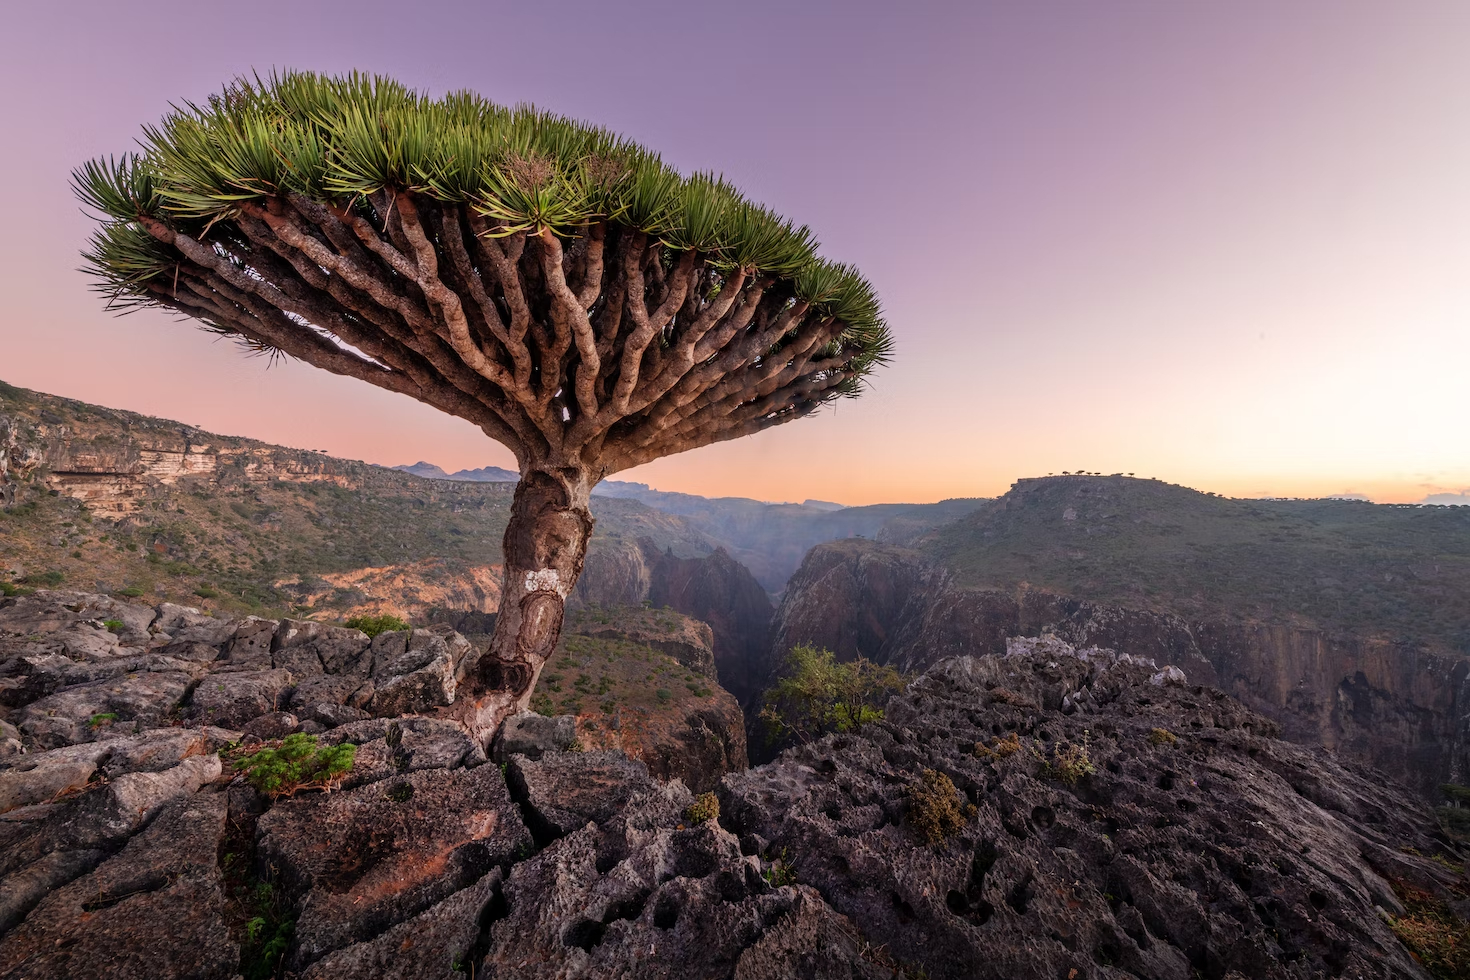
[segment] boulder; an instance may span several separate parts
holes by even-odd
[[[285,695],[294,684],[294,679],[288,671],[281,669],[264,669],[212,674],[200,682],[193,692],[189,708],[190,717],[223,727],[240,728],[247,722],[268,712],[278,710],[286,699]]]
[[[505,763],[514,755],[522,755],[531,760],[537,760],[549,752],[562,752],[570,749],[577,738],[575,715],[547,717],[531,712],[523,712],[506,719],[492,749],[495,762]]]
[[[280,739],[298,730],[300,726],[300,722],[296,715],[284,711],[269,712],[254,719],[243,726],[242,735],[252,736],[264,740]]]
[[[469,651],[468,642],[445,626],[432,629],[380,634],[373,642],[373,661],[372,676],[376,689],[367,708],[379,718],[421,712],[453,703],[457,687],[456,669]]]
[[[161,670],[137,672],[69,687],[27,705],[17,714],[17,726],[27,741],[40,748],[51,748],[91,740],[104,729],[113,731],[125,727],[135,730],[159,726],[179,705],[195,676],[192,672]]]
[[[483,766],[472,769],[420,771],[338,793],[302,795],[276,803],[258,822],[258,853],[263,863],[278,870],[282,887],[299,898],[293,968],[300,970],[334,950],[375,937],[474,883],[496,867],[506,867],[532,843],[497,767]]]
[[[224,794],[183,795],[165,807],[150,827],[94,871],[49,893],[17,928],[0,940],[0,976],[40,978],[86,977],[101,980],[136,980],[140,977],[188,977],[200,980],[229,980],[239,969],[239,950],[225,922],[226,908],[216,854],[225,829],[226,803]],[[66,862],[80,859],[73,855],[53,858],[54,867],[37,874],[66,875]]]
[[[548,753],[538,760],[513,755],[507,765],[507,777],[518,799],[523,800],[532,831],[543,841],[566,835],[590,822],[603,823],[619,813],[636,792],[652,792],[655,785],[643,763],[631,760],[619,751]],[[681,784],[676,785],[687,796]]]
[[[301,980],[462,980],[481,931],[481,920],[491,903],[500,897],[503,875],[497,867],[472,885],[450,896],[422,913],[394,926],[377,938],[332,952],[308,968]]]
[[[271,648],[277,627],[276,621],[250,617],[236,623],[236,628],[227,645],[225,656],[232,664],[260,668],[268,668],[272,666]]]
[[[192,794],[204,784],[219,778],[223,769],[218,755],[189,757],[175,766],[161,772],[139,772],[124,774],[79,801],[78,824],[85,828],[85,837],[98,842],[117,841],[126,838],[147,822],[170,800],[177,796]]]
[[[323,734],[320,739],[323,745],[350,742],[359,746],[353,768],[342,782],[348,788],[414,771],[479,765],[485,761],[484,752],[460,729],[451,723],[429,718],[404,718],[395,720],[375,719],[347,723]]]

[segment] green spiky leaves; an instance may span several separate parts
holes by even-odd
[[[820,259],[814,234],[747,200],[723,178],[710,174],[679,175],[654,153],[614,133],[526,106],[505,108],[467,91],[433,100],[390,79],[356,73],[340,77],[290,71],[235,82],[203,104],[178,105],[157,125],[145,129],[141,153],[118,160],[91,161],[73,174],[78,196],[107,219],[85,258],[105,292],[124,302],[150,280],[172,273],[178,258],[140,225],[148,218],[200,239],[227,228],[246,204],[295,194],[344,209],[384,191],[407,191],[472,209],[485,218],[493,236],[550,231],[569,240],[581,235],[590,222],[605,221],[638,230],[673,253],[693,252],[721,271],[737,269],[786,283],[790,294],[846,327],[842,340],[866,368],[887,360],[892,344],[873,288],[854,268]]]

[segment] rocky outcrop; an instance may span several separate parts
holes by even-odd
[[[52,750],[44,765],[89,765],[105,776],[0,814],[0,978],[285,976],[325,980],[580,977],[777,978],[1149,978],[1362,976],[1426,980],[1389,927],[1410,888],[1453,911],[1461,856],[1406,791],[1275,736],[1276,725],[1230,698],[1139,657],[1022,639],[1002,655],[944,660],[889,704],[885,721],[788,752],[770,766],[722,778],[714,820],[679,779],[664,784],[619,751],[509,753],[502,774],[457,728],[430,718],[360,718],[322,733],[323,743],[357,745],[355,762],[337,790],[266,799],[216,753],[235,733],[167,728]],[[221,653],[263,662],[236,670],[276,671],[274,638],[284,635],[340,666],[374,659],[374,647],[299,624],[273,624],[270,645],[238,623]]]
[[[1441,850],[1437,827],[1403,789],[1344,767],[1327,755],[1274,738],[1276,726],[1227,696],[1134,657],[1047,641],[1022,641],[1006,655],[950,659],[929,670],[861,737],[837,737],[788,753],[774,764],[725,780],[722,822],[757,851],[787,855],[797,875],[897,960],[933,978],[1423,976],[1383,919],[1400,913],[1395,889],[1407,884],[1448,894],[1461,875],[1404,852],[1414,839]],[[954,785],[957,829],[931,848],[916,845],[926,804],[918,774],[940,772]]]
[[[44,591],[0,601],[0,700],[26,754],[13,768],[27,772],[25,790],[16,776],[0,795],[31,799],[51,785],[60,790],[88,777],[110,756],[104,754],[54,760],[42,771],[43,750],[89,745],[124,747],[129,736],[178,722],[240,730],[262,721],[268,735],[319,731],[362,718],[427,713],[454,702],[461,670],[473,651],[467,640],[445,626],[382,634],[372,640],[359,631],[312,622],[253,618],[220,620],[168,603],[152,609],[93,594]]]
[[[696,792],[711,789],[723,774],[748,767],[747,745],[741,706],[716,680],[710,626],[668,609],[637,607],[596,607],[571,613],[565,632],[531,702],[543,712],[566,711],[574,715],[578,744],[587,749],[616,749],[641,762],[660,780],[681,779]]]
[[[637,606],[645,601],[656,608],[667,607],[708,625],[712,632],[714,666],[720,683],[744,704],[759,688],[759,682],[769,671],[770,632],[773,609],[769,596],[750,571],[721,548],[700,557],[681,557],[646,536],[635,542],[627,540],[594,543],[572,597],[573,607],[585,609]]]
[[[796,643],[815,643],[848,658],[860,655],[908,671],[921,670],[946,657],[1002,651],[1008,636],[1053,634],[1073,643],[1126,649],[1180,667],[1192,678],[1218,687],[1279,723],[1287,739],[1326,746],[1353,759],[1405,776],[1424,791],[1470,775],[1470,659],[1435,653],[1389,641],[1330,636],[1314,630],[1237,622],[1196,622],[1164,614],[1123,608],[1032,590],[1006,592],[955,587],[951,575],[911,551],[857,540],[816,547],[790,584],[775,621],[773,650],[784,651]]]

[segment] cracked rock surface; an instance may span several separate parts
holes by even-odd
[[[79,742],[6,755],[0,770],[0,979],[165,977],[232,978],[261,967],[261,944],[248,925],[266,894],[283,923],[278,975],[299,978],[704,978],[848,980],[903,977],[1063,980],[1428,977],[1389,929],[1405,885],[1463,905],[1461,857],[1407,789],[1276,737],[1275,725],[1229,698],[1145,660],[1046,640],[1013,641],[1007,655],[944,660],[889,704],[886,720],[786,752],[771,764],[721,779],[719,818],[693,824],[691,791],[615,751],[509,753],[503,770],[455,728],[431,718],[373,716],[391,700],[445,697],[459,643],[447,632],[377,641],[317,624],[237,622],[228,629],[174,608],[98,643],[51,644],[73,663],[105,670],[158,648],[209,666],[207,678],[249,676],[215,707],[248,704],[289,675],[270,706],[246,723],[316,725],[323,743],[355,743],[357,760],[338,788],[270,800],[256,793],[217,753],[240,735],[187,716],[197,687],[160,712],[189,727],[154,727],[152,714],[86,726]],[[10,649],[0,699],[13,713],[58,665]],[[89,630],[87,604],[79,612],[8,603],[34,632]],[[312,686],[310,704],[293,701],[306,679],[335,677],[358,683]]]

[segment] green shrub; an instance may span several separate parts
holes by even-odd
[[[142,597],[145,593],[143,589],[135,587],[126,587],[115,592],[112,594],[130,598]]]
[[[797,876],[793,866],[789,862],[786,851],[783,847],[781,854],[772,860],[761,872],[763,878],[773,887],[780,887],[797,884]]]
[[[1095,774],[1097,770],[1091,761],[1086,744],[1079,744],[1062,741],[1054,747],[1051,761],[1043,760],[1044,773],[1070,786],[1076,785],[1083,777]]]
[[[1156,746],[1171,745],[1177,743],[1177,737],[1171,732],[1163,728],[1156,727],[1152,729],[1147,737],[1149,742]]]
[[[208,599],[218,598],[219,593],[216,589],[206,585],[202,585],[194,590],[193,594],[201,598]]]
[[[906,815],[908,822],[926,843],[936,844],[960,830],[966,823],[965,809],[961,797],[949,776],[932,769],[924,769],[918,780],[909,786],[906,796]]]
[[[357,746],[350,743],[319,747],[315,736],[302,733],[288,735],[277,747],[265,747],[243,755],[234,761],[234,768],[245,774],[246,778],[259,792],[273,797],[293,795],[297,790],[307,788],[329,788],[353,767]]]
[[[694,826],[711,820],[718,819],[720,811],[718,796],[712,792],[706,792],[697,797],[695,801],[686,809],[684,814],[687,821]]]
[[[346,621],[347,628],[360,630],[371,638],[385,632],[393,632],[409,630],[411,625],[400,617],[389,614],[378,616],[360,616],[351,618]]]
[[[19,587],[9,582],[0,581],[0,597],[8,597],[25,596],[33,594],[34,589]]]
[[[672,700],[673,696],[672,691],[667,688],[658,688],[655,692],[655,696],[660,704],[666,704]]]
[[[94,713],[89,719],[88,723],[90,727],[95,729],[109,725],[118,719],[118,715],[114,712]]]
[[[21,584],[30,586],[47,588],[59,585],[65,580],[65,574],[57,569],[44,572],[28,574],[18,580]]]
[[[905,686],[907,680],[891,667],[880,666],[860,657],[851,662],[839,663],[831,651],[798,644],[792,649],[785,662],[785,676],[766,692],[759,716],[766,728],[771,743],[792,736],[805,743],[832,732],[857,732],[864,725],[883,718],[884,712],[880,704]]]
[[[108,619],[103,621],[103,626],[109,631],[113,633],[119,633],[127,627],[124,621],[116,619]]]
[[[289,902],[268,883],[260,882],[252,888],[242,888],[241,906],[249,918],[245,921],[244,941],[241,945],[241,976],[246,980],[272,980],[279,975],[280,962],[293,937],[295,922],[288,914]]]

